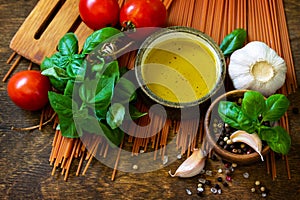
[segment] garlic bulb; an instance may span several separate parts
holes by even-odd
[[[205,165],[205,152],[199,149],[194,149],[194,150],[191,156],[186,159],[179,167],[173,175],[170,170],[169,173],[172,178],[176,176],[184,178],[191,177],[192,177],[199,174],[203,169]]]
[[[230,62],[228,68],[229,75],[233,82],[234,87],[237,89],[246,89],[255,90],[261,92],[263,95],[268,96],[275,93],[284,84],[286,77],[286,73],[287,69],[285,61],[272,49],[264,43],[259,41],[254,41],[249,43],[242,48],[233,52],[230,58]]]

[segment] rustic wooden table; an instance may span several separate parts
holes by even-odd
[[[51,167],[48,162],[54,132],[50,124],[45,126],[42,131],[36,130],[28,132],[11,131],[12,126],[24,127],[39,124],[40,112],[27,112],[16,107],[8,98],[6,89],[7,83],[0,83],[0,99],[1,103],[0,110],[0,199],[183,199],[197,199],[196,189],[199,176],[188,179],[171,178],[168,174],[168,169],[174,171],[183,160],[179,160],[166,167],[152,172],[142,173],[129,173],[118,171],[115,181],[111,181],[112,169],[107,167],[96,160],[92,162],[85,176],[75,176],[76,169],[71,169],[67,183],[59,173],[51,177]],[[259,180],[269,191],[267,199],[300,199],[300,193],[300,156],[299,152],[300,148],[300,119],[297,110],[300,106],[300,88],[296,93],[289,95],[291,105],[288,111],[292,142],[292,147],[288,156],[291,175],[291,180],[287,178],[285,163],[281,158],[276,158],[277,177],[273,181],[271,175],[266,173],[266,167],[264,163],[259,163],[248,166],[237,166],[233,174],[233,180],[229,187],[223,189],[222,195],[215,195],[209,192],[205,193],[202,198],[207,199],[262,199],[258,193],[251,193],[250,189],[254,186],[254,181]],[[0,71],[1,79],[10,67],[6,62],[12,51],[9,47],[10,40],[38,1],[34,0],[21,1],[15,0],[0,0],[0,31],[1,35],[0,46]],[[298,77],[300,77],[300,0],[285,0],[285,8],[295,66]],[[28,60],[22,59],[16,71],[26,69],[29,64]],[[194,193],[189,197],[186,193],[186,187]],[[243,172],[248,172],[250,176],[247,180],[243,176]],[[208,178],[214,183],[217,183],[214,176]],[[217,168],[211,168],[215,176]]]

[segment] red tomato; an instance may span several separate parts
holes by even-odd
[[[114,26],[118,23],[119,15],[119,9],[120,11],[119,5],[117,0],[80,0],[79,5],[79,12],[82,19],[85,24],[90,28],[94,30],[97,30],[103,28],[107,26]]]
[[[50,81],[49,81],[48,77],[42,75],[40,71],[32,70],[22,71],[17,73],[11,77],[9,81],[7,86],[8,94],[12,101],[18,106],[23,109],[32,111],[42,109],[48,102],[48,92],[51,87]]]
[[[166,25],[167,19],[167,12],[166,8],[163,3],[159,0],[128,0],[122,7],[120,11],[120,22],[123,27],[127,27],[129,21],[135,28],[150,27],[163,27]]]

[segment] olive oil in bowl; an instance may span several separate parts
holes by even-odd
[[[217,48],[211,45],[211,39],[207,40],[206,36],[199,33],[195,34],[194,30],[189,28],[183,27],[172,27],[164,31],[160,32],[146,40],[142,48],[138,53],[136,64],[136,73],[137,79],[143,91],[153,100],[163,105],[176,108],[193,106],[199,104],[208,98],[214,91],[218,89],[218,85],[223,82],[225,71],[225,65],[223,56]]]

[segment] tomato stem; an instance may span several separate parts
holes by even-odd
[[[133,22],[129,21],[127,21],[122,24],[124,24],[126,25],[122,27],[121,31],[123,32],[127,31],[131,32],[135,32],[136,28]]]

